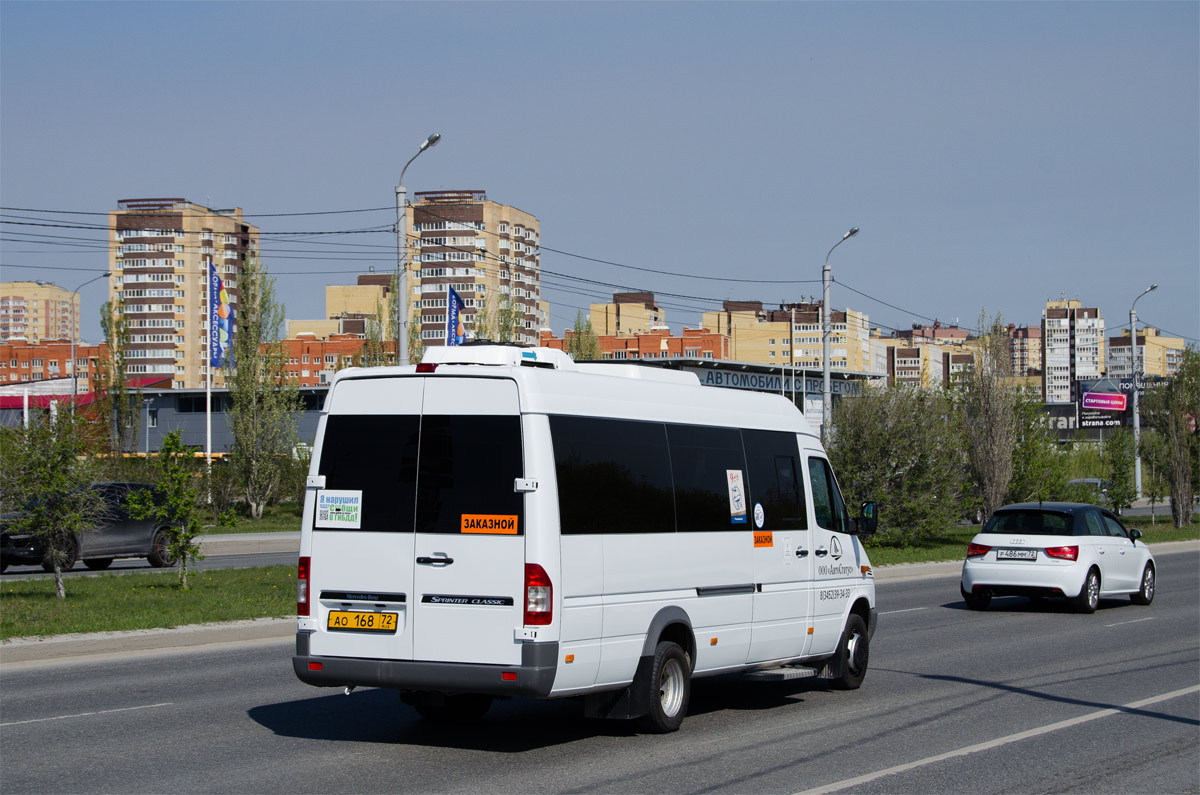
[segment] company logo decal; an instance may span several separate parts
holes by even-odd
[[[843,554],[841,544],[836,536],[831,538],[830,551],[830,555],[833,560],[840,560]]]

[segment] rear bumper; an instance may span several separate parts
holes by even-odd
[[[474,693],[502,696],[544,697],[549,695],[554,683],[558,654],[558,642],[523,644],[520,666],[316,656],[309,653],[309,631],[299,631],[297,635],[297,652],[293,657],[293,668],[298,678],[307,684],[324,687],[364,686],[393,688],[406,691],[433,691],[451,694]],[[515,674],[515,678],[504,679],[503,674]]]
[[[1081,561],[1048,565],[1042,563],[1002,563],[970,562],[964,565],[961,583],[964,591],[985,590],[994,595],[1044,595],[1048,596],[1061,595],[1073,597],[1081,591],[1089,566]]]

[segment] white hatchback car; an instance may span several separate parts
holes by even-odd
[[[1036,600],[1045,597],[1066,597],[1079,612],[1094,613],[1100,598],[1127,594],[1135,604],[1150,605],[1155,589],[1155,563],[1147,545],[1139,540],[1141,533],[1135,529],[1126,529],[1116,515],[1101,506],[1072,503],[1025,503],[1005,506],[997,510],[970,544],[963,567],[960,590],[970,609],[985,610],[993,596],[1022,595]]]

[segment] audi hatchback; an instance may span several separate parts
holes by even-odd
[[[1021,595],[1036,600],[1047,597],[1066,598],[1078,612],[1094,613],[1100,598],[1128,595],[1135,604],[1150,605],[1155,591],[1155,562],[1138,529],[1127,529],[1113,512],[1095,505],[1072,503],[1025,503],[1005,506],[997,510],[969,545],[959,588],[970,609],[986,610],[993,596]]]

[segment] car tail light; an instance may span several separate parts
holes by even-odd
[[[985,556],[990,550],[990,546],[979,544],[973,542],[969,544],[967,555],[968,558]]]
[[[432,373],[436,371],[437,363],[419,363],[416,367],[416,373]]]
[[[1063,546],[1046,548],[1045,551],[1049,557],[1074,561],[1078,559],[1078,553],[1079,547],[1075,545]]]
[[[310,564],[310,556],[299,557],[298,563],[297,580],[297,612],[298,616],[310,616],[309,586]]]
[[[537,626],[550,624],[553,618],[552,607],[552,584],[544,569],[539,564],[525,564],[525,601],[524,624]]]

